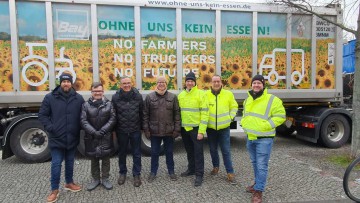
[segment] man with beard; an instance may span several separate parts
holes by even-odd
[[[126,156],[127,148],[130,141],[132,151],[133,159],[133,166],[132,171],[134,179],[134,186],[138,188],[141,184],[141,178],[140,180],[141,171],[141,133],[143,113],[143,100],[141,95],[137,89],[132,86],[131,79],[127,77],[123,77],[121,80],[121,86],[119,90],[112,96],[112,101],[114,108],[116,112],[117,121],[115,129],[118,141],[119,147],[119,171],[120,175],[118,180],[118,184],[121,185],[125,183],[127,171],[126,160]]]
[[[268,165],[275,136],[275,128],[280,125],[285,121],[285,110],[281,100],[277,97],[271,94],[267,93],[267,89],[265,87],[265,81],[263,75],[255,75],[252,80],[252,89],[248,93],[248,97],[243,104],[243,116],[241,122],[242,127],[247,135],[247,144],[246,144],[253,168],[255,180],[253,185],[247,187],[246,191],[253,194],[252,201],[254,203],[262,203],[262,194],[265,190],[268,172]]]
[[[61,171],[61,166],[64,159],[65,161],[65,184],[64,189],[74,192],[77,192],[81,190],[80,186],[74,183],[73,178],[73,173],[75,154],[80,136],[80,121],[81,107],[84,102],[84,98],[72,88],[73,80],[71,73],[64,72],[60,77],[60,85],[55,88],[52,92],[46,95],[41,105],[39,112],[39,119],[48,133],[49,137],[49,146],[51,154],[51,193],[47,198],[47,202],[53,202],[57,201],[59,194],[59,187]]]

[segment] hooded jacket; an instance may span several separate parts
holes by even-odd
[[[47,94],[42,102],[39,112],[39,121],[43,124],[45,129],[48,133],[49,137],[49,148],[60,148],[71,149],[75,147],[79,144],[80,134],[80,121],[81,107],[84,102],[83,98],[80,94],[76,93],[73,88],[66,99],[60,92],[60,86],[57,86],[52,92]]]

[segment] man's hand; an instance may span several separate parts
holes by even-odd
[[[97,139],[101,139],[102,137],[102,135],[100,131],[95,131],[93,134],[94,138]]]
[[[180,133],[176,131],[174,131],[172,137],[175,138],[179,137],[180,135]]]
[[[205,136],[201,133],[198,133],[197,136],[197,140],[202,140],[204,137]]]
[[[144,131],[145,135],[149,140],[151,136],[150,131]]]

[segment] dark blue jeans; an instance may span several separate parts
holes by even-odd
[[[118,143],[119,147],[119,173],[126,176],[127,172],[126,160],[127,152],[127,148],[130,141],[133,159],[133,166],[132,170],[133,176],[140,176],[141,174],[141,166],[142,168],[141,161],[141,131],[134,131],[136,132],[128,133],[122,133],[116,132],[117,134]]]
[[[181,130],[181,134],[183,143],[187,153],[188,166],[188,170],[195,173],[196,176],[200,176],[203,177],[204,171],[204,162],[203,145],[204,139],[200,140],[197,140],[198,128],[199,127],[194,127],[191,131],[186,131],[183,127]]]
[[[73,177],[74,161],[75,157],[76,147],[72,149],[70,149],[50,148],[51,155],[52,159],[51,162],[51,190],[55,190],[59,189],[60,178],[61,174],[61,169],[63,160],[65,160],[65,180],[66,184],[72,183],[73,181]]]
[[[170,136],[166,136],[162,137],[158,136],[151,136],[151,173],[155,174],[156,176],[159,164],[159,158],[161,147],[161,143],[163,140],[164,144],[164,148],[166,159],[166,163],[169,175],[170,174],[174,174],[174,167],[173,152],[173,148],[174,138]]]
[[[210,153],[212,160],[213,167],[219,167],[219,162],[218,145],[220,146],[223,158],[225,168],[227,173],[234,173],[233,165],[232,164],[231,153],[230,148],[231,150],[230,143],[230,128],[228,127],[229,128],[221,129],[222,130],[207,129],[208,143],[209,143]]]

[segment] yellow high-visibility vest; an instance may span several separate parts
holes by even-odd
[[[219,94],[215,96],[212,92],[212,90],[208,90],[207,93],[206,91],[209,105],[209,118],[208,125],[207,127],[212,129],[219,130],[229,127],[232,120],[233,120],[237,113],[238,107],[238,105],[234,97],[233,93],[228,90],[222,89],[221,89]]]
[[[243,116],[241,122],[242,127],[247,134],[249,140],[255,140],[259,137],[275,137],[275,128],[280,125],[285,121],[285,110],[281,100],[277,97],[271,94],[267,94],[267,89],[264,89],[263,95],[254,100],[252,96],[248,92],[248,98],[244,101],[243,105],[244,107],[243,112]]]
[[[208,104],[205,92],[198,89],[196,85],[190,91],[184,90],[178,95],[179,104],[181,112],[181,121],[182,128],[183,126],[187,132],[193,129],[193,127],[199,127],[198,133],[205,133],[208,122],[209,114]]]

